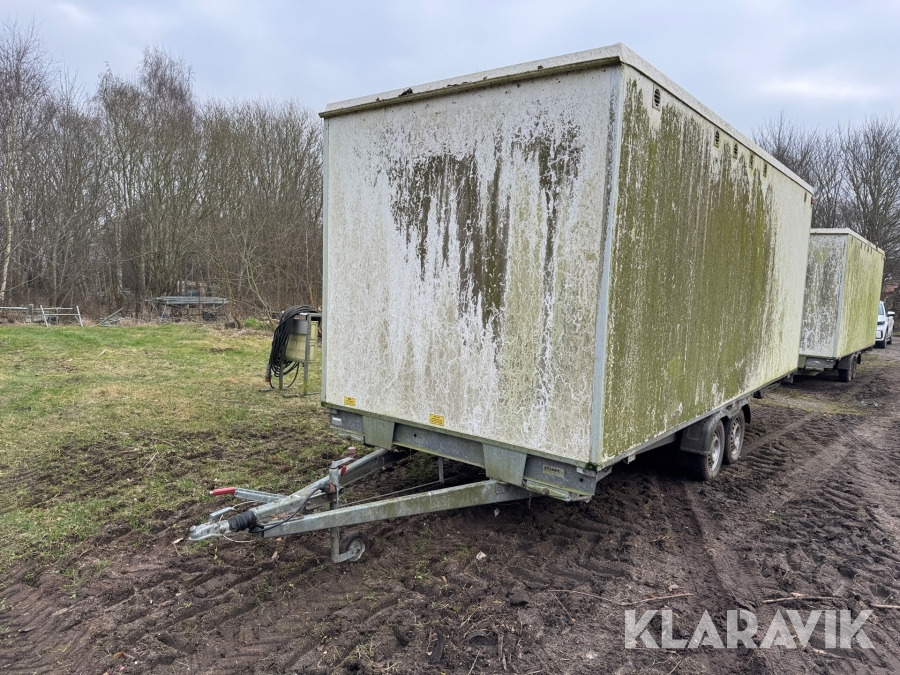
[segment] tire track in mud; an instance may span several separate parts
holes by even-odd
[[[887,538],[898,539],[898,518],[882,507],[884,503],[897,503],[900,499],[900,449],[895,445],[899,424],[886,424],[879,420],[869,420],[869,426],[850,428],[842,436],[849,449],[844,457],[845,461],[839,466],[833,464],[827,480],[823,479],[821,488],[812,494],[797,494],[791,501],[807,504],[817,509],[817,513],[824,514],[857,527],[862,523],[882,533],[881,543]],[[900,559],[891,551],[888,558],[900,564]]]
[[[393,673],[518,673],[673,672],[900,672],[900,620],[895,612],[877,612],[865,627],[877,650],[824,655],[807,650],[625,650],[624,609],[674,609],[678,637],[689,637],[704,609],[711,613],[724,639],[724,611],[741,607],[756,610],[764,628],[777,609],[848,608],[855,613],[875,602],[900,605],[900,481],[898,355],[889,354],[880,369],[860,369],[859,378],[848,386],[813,383],[820,397],[850,406],[860,397],[889,403],[885,408],[853,416],[792,409],[790,399],[755,409],[743,458],[710,483],[694,483],[648,459],[617,467],[588,505],[536,500],[366,525],[370,553],[358,564],[334,566],[329,563],[327,534],[319,533],[245,545],[224,543],[190,551],[170,544],[198,515],[182,512],[171,518],[185,527],[138,540],[129,530],[109,534],[82,563],[108,558],[110,566],[73,590],[60,575],[48,574],[28,586],[17,573],[0,592],[0,626],[11,630],[0,638],[0,672],[115,672],[155,672],[340,673],[389,671]],[[838,598],[812,604],[802,598],[764,606],[762,600],[793,594]],[[429,661],[440,643],[441,659]],[[691,596],[652,600],[685,592]],[[658,617],[651,626],[659,638]]]
[[[51,672],[70,655],[91,649],[91,635],[79,634],[77,628],[88,616],[77,607],[60,607],[48,602],[44,591],[16,582],[0,591],[0,624],[9,630],[0,643],[0,673],[32,673],[38,671]]]
[[[873,450],[878,455],[882,448],[859,441],[858,434],[851,431],[845,437],[856,446],[844,463],[837,465],[825,477],[827,484],[818,490],[810,490],[785,501],[784,516],[766,529],[766,546],[761,547],[762,564],[783,589],[782,596],[797,593],[818,597],[835,597],[834,606],[839,609],[850,608],[854,613],[870,607],[875,603],[894,604],[900,595],[900,559],[897,554],[896,520],[891,517],[880,521],[872,502],[874,494],[879,502],[886,494],[897,505],[896,476],[896,456],[878,467],[870,462]],[[865,625],[867,633],[877,647],[874,653],[864,651],[859,655],[864,669],[869,671],[896,672],[900,669],[900,656],[897,651],[898,623],[894,611],[876,611],[875,617]],[[787,607],[808,608],[809,602],[787,603]],[[893,470],[894,489],[881,489],[891,478]],[[845,672],[861,670],[859,664]]]
[[[740,526],[743,531],[756,531],[771,514],[778,513],[787,503],[808,492],[819,490],[825,479],[856,450],[847,442],[851,434],[846,426],[835,435],[821,429],[805,430],[796,427],[771,443],[759,444],[752,455],[742,457],[733,476],[723,475],[723,483],[731,483],[721,488],[742,491],[744,495],[745,510],[722,513],[729,525]],[[798,447],[802,448],[805,454],[799,455]],[[746,498],[752,492],[757,493],[751,498]],[[717,491],[717,486],[713,486],[710,491]]]
[[[220,668],[209,669],[209,664],[225,659],[231,672],[253,672],[265,662],[273,666],[272,655],[279,651],[283,638],[259,636],[259,628],[268,625],[259,609],[266,596],[260,592],[259,578],[267,575],[265,556],[249,561],[241,551],[225,551],[213,569],[203,557],[179,558],[170,544],[128,556],[130,560],[103,574],[102,592],[93,592],[91,588],[74,590],[70,607],[54,607],[54,594],[39,581],[37,589],[18,582],[1,591],[0,625],[7,625],[13,635],[28,635],[28,643],[57,645],[51,650],[39,650],[15,640],[0,641],[0,671],[13,673],[50,672],[101,673],[104,668],[126,664],[129,672],[146,672],[176,664],[178,669],[194,672],[221,672]],[[207,634],[216,635],[227,647],[204,648]],[[68,635],[76,638],[59,645],[58,635]],[[112,657],[117,652],[126,652],[119,660]],[[248,629],[244,619],[254,617]]]
[[[900,482],[897,475],[900,458],[896,440],[899,423],[896,408],[877,415],[821,415],[811,418],[804,427],[794,426],[790,435],[756,446],[758,451],[743,459],[746,463],[746,503],[766,508],[749,509],[753,518],[748,524],[741,518],[727,518],[729,531],[740,532],[741,537],[755,539],[754,556],[762,573],[778,585],[774,597],[800,593],[811,597],[834,596],[834,602],[818,602],[819,606],[858,611],[900,594],[897,577],[900,564],[897,554],[897,520],[879,504],[900,505]],[[892,614],[866,628],[871,638],[883,647],[874,654],[863,649],[855,652],[856,666],[846,668],[847,672],[863,669],[893,672],[900,670],[897,651],[897,620]],[[862,387],[881,386],[890,375],[870,372]],[[811,609],[809,601],[796,600],[780,604],[797,609]],[[736,551],[740,542],[734,539],[728,550]],[[819,657],[817,667],[825,668],[828,662]],[[841,396],[847,397],[856,393],[849,387]],[[821,650],[824,644],[810,643]]]
[[[874,426],[858,417],[844,416],[821,427],[822,413],[807,413],[774,433],[768,427],[747,443],[742,461],[724,471],[719,480],[710,484],[669,483],[658,478],[653,483],[673,504],[666,514],[679,560],[690,560],[695,567],[694,581],[708,581],[700,587],[694,586],[695,597],[685,604],[710,608],[722,607],[720,593],[734,598],[729,608],[744,607],[755,612],[764,626],[778,607],[761,605],[763,599],[784,596],[789,591],[771,569],[769,558],[798,547],[796,529],[780,540],[771,540],[769,515],[794,506],[796,501],[812,496],[818,500],[807,510],[814,510],[821,524],[831,520],[833,540],[859,528],[859,521],[840,516],[847,511],[847,504],[857,504],[866,497],[857,489],[844,489],[835,477],[846,473],[847,463],[854,465],[851,485],[876,486],[885,503],[900,504],[896,467],[900,461],[899,453],[889,451],[892,436],[896,439],[896,419],[892,435],[879,418]],[[754,661],[760,669],[797,672],[817,671],[827,663],[820,657],[818,663],[801,652],[776,653],[758,650],[745,655],[740,667]],[[888,542],[879,534],[870,535],[862,547],[875,553],[875,559],[900,570],[900,562],[891,548],[875,546]],[[868,570],[856,578],[881,579],[887,570],[868,571],[872,562],[857,556],[850,556],[840,568],[845,572],[857,567]],[[897,672],[896,654],[889,653],[875,658],[863,653],[865,667]],[[867,602],[887,602],[884,597],[897,597],[896,588],[880,585],[865,595]],[[880,514],[891,532],[896,533],[897,521],[885,508],[874,513],[867,508],[870,520],[877,521]],[[873,451],[888,459],[888,465],[880,467],[860,456]],[[855,613],[867,606],[851,596],[850,603],[838,603],[839,608],[853,607]],[[859,424],[864,424],[869,437],[882,439],[880,445],[860,438]],[[780,422],[793,412],[776,411],[766,423]],[[881,645],[896,644],[896,632],[883,633]],[[820,595],[842,595],[843,588],[815,591]],[[884,485],[886,475],[893,485]],[[871,632],[882,633],[880,625]]]
[[[760,602],[771,593],[772,587],[748,558],[746,547],[733,548],[727,541],[728,525],[722,517],[723,512],[712,498],[701,492],[699,484],[680,481],[664,486],[667,499],[678,507],[673,516],[666,515],[674,547],[673,558],[664,565],[671,568],[679,561],[690,561],[691,565],[681,586],[693,595],[674,604],[687,621],[685,638],[691,637],[690,633],[704,611],[708,611],[717,624],[722,640],[726,635],[724,620],[728,610],[744,609],[756,613],[761,622],[770,620],[775,611],[768,612]],[[803,660],[792,654],[776,656],[766,650],[737,649],[719,651],[716,659],[706,658],[706,666],[721,672],[804,672]],[[689,663],[695,660],[695,654],[688,654]]]
[[[763,435],[758,435],[752,424],[747,427],[747,438],[743,451],[744,456],[762,446],[766,446],[777,442],[784,436],[801,429],[814,418],[818,416],[818,413],[806,413],[788,424],[773,432],[769,432]]]

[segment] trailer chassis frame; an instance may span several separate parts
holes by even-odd
[[[245,530],[253,537],[266,538],[324,530],[330,531],[332,561],[336,563],[360,559],[365,550],[365,541],[357,536],[342,546],[340,528],[372,522],[448,510],[547,496],[563,501],[588,501],[595,495],[597,483],[611,472],[614,464],[632,461],[636,455],[682,438],[681,451],[705,455],[707,449],[689,441],[692,434],[710,419],[731,419],[741,414],[748,423],[750,395],[745,395],[700,418],[613,459],[602,467],[580,466],[518,448],[500,447],[482,441],[331,406],[326,407],[332,428],[343,438],[375,448],[368,454],[358,459],[352,447],[348,456],[332,462],[326,475],[288,496],[250,489],[231,487],[211,490],[213,496],[230,495],[258,504],[240,514],[230,506],[213,512],[206,523],[190,528],[189,540],[199,541]],[[438,480],[418,488],[441,484],[439,488],[401,496],[393,496],[343,505],[341,501],[343,489],[419,451],[431,455],[437,459]],[[444,459],[450,459],[484,469],[487,479],[444,488]],[[781,380],[775,380],[752,394],[760,399],[767,389],[777,386]]]
[[[372,452],[358,459],[353,455],[332,462],[326,475],[290,495],[284,495],[243,488],[229,487],[210,491],[213,496],[230,495],[259,504],[242,513],[237,513],[233,507],[226,507],[211,513],[208,522],[190,528],[189,540],[198,541],[247,530],[251,536],[267,538],[329,529],[331,542],[331,558],[334,563],[358,560],[365,551],[365,541],[359,537],[353,538],[341,551],[340,528],[348,526],[446,510],[499,503],[530,498],[535,492],[494,479],[488,479],[462,485],[440,488],[414,494],[340,506],[341,493],[347,487],[411,455],[414,450],[377,448]],[[443,458],[438,458],[439,483],[443,483]]]

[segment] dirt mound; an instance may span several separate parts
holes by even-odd
[[[221,540],[200,548],[183,541],[189,525],[202,521],[214,505],[203,503],[177,513],[153,514],[162,527],[143,535],[122,524],[107,528],[81,557],[68,561],[69,575],[49,571],[26,581],[26,565],[7,576],[0,591],[0,672],[143,673],[341,673],[848,672],[900,672],[900,610],[874,607],[900,604],[900,348],[890,348],[866,359],[853,382],[842,385],[834,377],[800,378],[755,405],[743,458],[710,484],[685,480],[665,448],[614,470],[589,504],[573,505],[542,499],[372,524],[361,529],[370,545],[362,562],[331,565],[325,532],[242,544]],[[728,610],[754,611],[761,627],[757,643],[778,612],[796,610],[806,618],[811,610],[873,610],[863,627],[874,648],[830,648],[819,629],[803,649],[646,648],[625,648],[626,612],[672,609],[675,638],[689,638],[706,611],[724,639]],[[381,490],[403,480],[406,468],[379,478]],[[648,626],[658,641],[662,626],[659,612]]]

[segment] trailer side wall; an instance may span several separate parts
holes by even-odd
[[[880,299],[884,259],[884,253],[867,241],[851,235],[848,240],[847,263],[841,313],[841,321],[838,345],[838,356],[865,349],[874,345],[878,306]]]
[[[796,367],[811,207],[809,187],[624,46],[617,46],[524,65],[332,105],[326,113],[325,290],[326,344],[323,367],[323,403],[374,417],[429,428],[488,444],[580,464],[605,465],[791,372]]]
[[[605,243],[611,120],[617,112],[620,68],[609,67],[525,80],[355,112],[327,119],[326,332],[324,403],[379,416],[580,463],[588,462],[598,300]]]
[[[791,372],[796,367],[811,207],[807,190],[720,129],[716,147],[716,126],[664,90],[657,108],[653,101],[655,82],[626,65],[623,80],[624,113],[611,262],[607,322],[602,431],[594,441],[598,462],[603,463]]]

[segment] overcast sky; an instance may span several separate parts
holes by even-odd
[[[34,21],[50,55],[69,69],[92,93],[99,75],[108,67],[121,76],[135,73],[146,45],[159,46],[191,65],[199,99],[291,98],[319,112],[328,103],[490,69],[623,42],[746,135],[781,112],[805,126],[825,128],[900,111],[900,0],[663,0],[655,1],[521,0],[374,0],[370,2],[263,0],[0,0],[0,19],[24,24]]]

